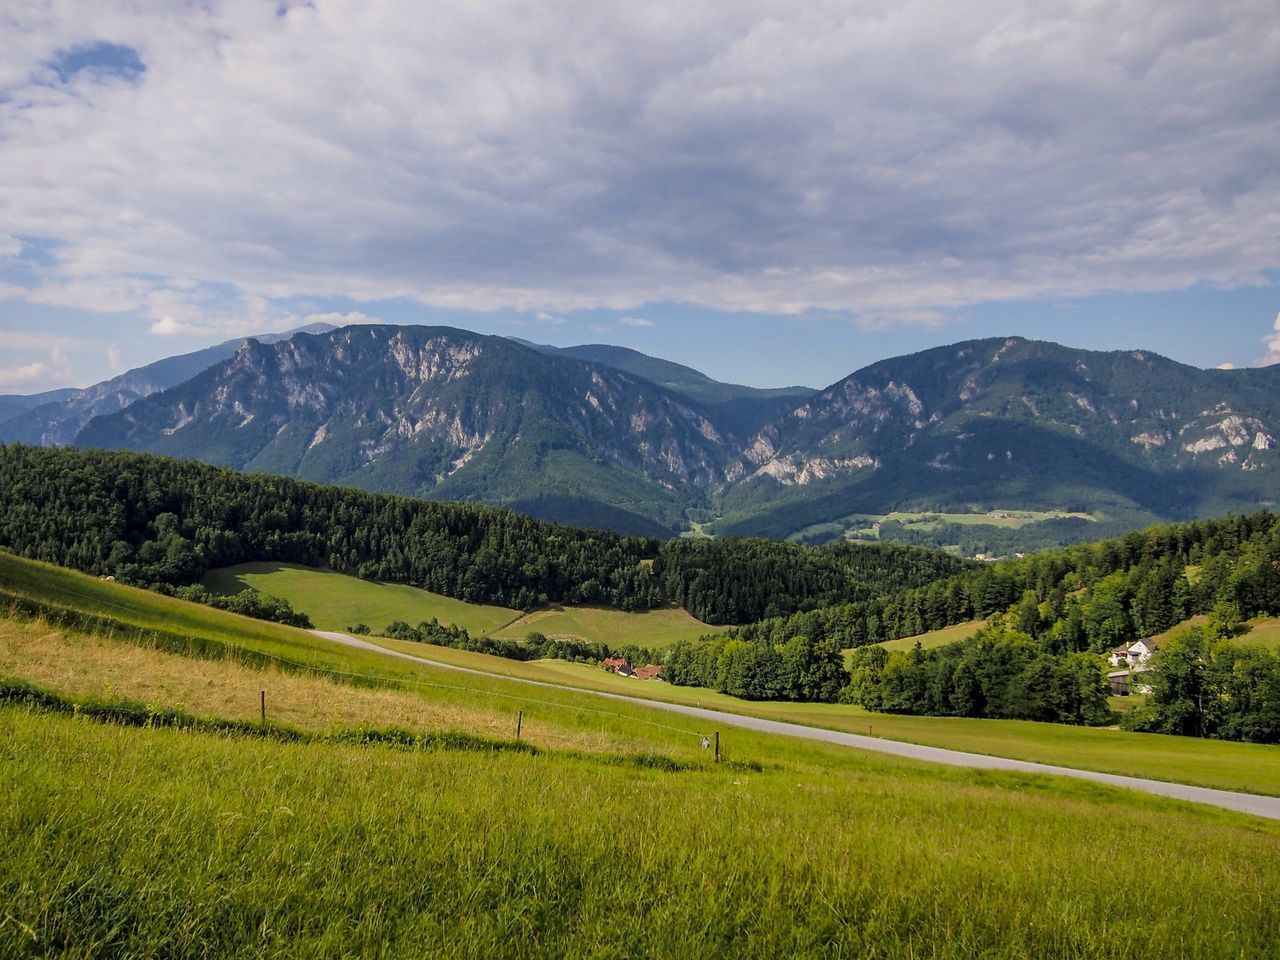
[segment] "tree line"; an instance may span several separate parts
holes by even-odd
[[[842,702],[857,703],[872,711],[923,715],[1035,720],[1079,724],[1097,724],[1109,720],[1108,689],[1098,657],[1084,652],[1060,656],[1048,652],[1028,635],[998,622],[982,629],[972,638],[924,651],[918,641],[911,650],[890,652],[878,645],[857,649],[852,656],[850,683],[841,695]]]
[[[0,546],[22,555],[143,586],[176,588],[196,584],[211,569],[251,561],[276,561],[326,568],[372,580],[409,584],[461,600],[530,610],[549,603],[609,605],[624,610],[643,610],[675,603],[710,623],[733,623],[871,595],[892,585],[917,585],[964,568],[960,562],[936,552],[893,545],[809,548],[750,539],[712,542],[668,541],[563,527],[485,505],[422,500],[309,483],[129,452],[61,449],[0,445]]]
[[[1261,614],[1280,613],[1280,526],[1272,513],[1265,511],[1253,514],[1154,526],[1116,538],[974,568],[925,584],[866,599],[762,620],[730,631],[743,640],[766,638],[776,645],[796,636],[832,641],[845,649],[911,636],[1005,612],[1017,605],[1013,624],[1056,653],[1107,649],[1120,641],[1155,635],[1194,614],[1218,611],[1222,617],[1242,619]]]
[[[1141,677],[1151,690],[1147,703],[1126,714],[1122,724],[1130,730],[1276,744],[1280,742],[1280,653],[1245,643],[1225,641],[1206,628],[1191,628],[1177,634],[1161,647]]]

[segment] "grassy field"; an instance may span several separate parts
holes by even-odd
[[[1273,649],[1280,649],[1280,618],[1257,617],[1245,622],[1246,631],[1234,638],[1233,642],[1250,644]],[[1170,629],[1151,638],[1158,644],[1191,627],[1207,626],[1210,618],[1206,615],[1196,615]]]
[[[446,648],[376,638],[386,647],[469,668],[659,701],[690,704],[725,711],[965,751],[1085,769],[1280,796],[1280,750],[1274,746],[1125,732],[1117,729],[1082,727],[1026,721],[909,716],[872,713],[852,705],[745,701],[704,688],[686,687],[620,677],[594,666],[553,660],[518,662]]]
[[[344,630],[361,621],[378,632],[397,618],[413,624],[436,617],[441,623],[463,626],[474,636],[484,635],[520,640],[535,630],[553,638],[569,637],[621,646],[632,644],[662,649],[682,639],[695,639],[716,629],[675,608],[636,613],[596,607],[557,607],[525,614],[508,608],[471,604],[408,586],[376,583],[328,571],[283,564],[253,563],[212,571],[205,579],[206,586],[213,592],[235,593],[247,586],[288,599],[296,609],[306,612],[319,629]]]
[[[817,766],[798,759],[758,774],[715,767],[676,773],[612,766],[586,758],[285,744],[159,729],[130,729],[0,707],[0,840],[6,853],[0,864],[0,955],[269,956],[702,957],[858,956],[895,957],[1265,957],[1280,937],[1280,832],[1272,824],[1081,784],[845,761]],[[1143,890],[1143,910],[1115,910],[1116,891]]]
[[[406,585],[378,583],[319,569],[276,563],[251,563],[210,571],[203,583],[214,593],[235,593],[247,587],[285,598],[297,609],[306,612],[318,629],[343,630],[361,622],[378,631],[397,618],[413,624],[434,618],[445,624],[456,624],[477,635],[492,632],[520,618],[520,611],[497,606],[471,604]]]
[[[1012,529],[1047,520],[1073,518],[1092,521],[1097,519],[1088,513],[1034,511],[1030,510],[1000,509],[981,513],[895,512],[887,514],[853,514],[803,528],[791,534],[787,539],[797,541],[807,537],[841,535],[851,539],[877,538],[877,525],[884,522],[896,521],[907,527],[922,531],[932,531],[944,524],[981,525]]]
[[[1237,638],[1236,642],[1260,646],[1275,650],[1280,650],[1280,618],[1256,618],[1247,622],[1249,630]]]
[[[504,711],[509,718],[518,708],[548,727],[564,727],[563,738],[596,733],[633,746],[636,723],[671,727],[670,749],[691,749],[701,726],[696,721],[665,714],[657,718],[643,704],[601,703],[587,695],[529,688],[504,682],[505,677],[548,680],[582,688],[694,704],[748,714],[986,754],[1260,793],[1280,794],[1280,752],[1275,747],[1016,721],[874,715],[854,706],[747,702],[706,690],[619,678],[593,666],[554,661],[520,662],[444,648],[380,640],[389,647],[487,671],[493,678],[461,675],[332,644],[300,630],[252,620],[0,553],[0,596],[35,596],[85,614],[110,616],[123,636],[125,626],[227,645],[229,649],[272,657],[357,679],[379,677],[407,690],[419,690],[443,706]],[[755,737],[734,731],[735,743],[760,743]]]
[[[1268,957],[1280,936],[1280,823],[1060,778],[942,767],[750,731],[725,731],[730,764],[713,765],[698,744],[699,722],[629,703],[463,675],[328,644],[303,631],[278,628],[0,554],[0,674],[21,677],[68,698],[129,698],[206,717],[252,721],[264,688],[271,720],[306,732],[397,725],[410,732],[453,730],[510,738],[514,709],[526,710],[524,736],[541,748],[536,754],[455,749],[274,741],[255,734],[130,727],[10,705],[0,713],[0,957],[115,956],[776,957],[780,956],[971,957]],[[1089,754],[1110,732],[1002,722],[872,717],[849,708],[744,704],[701,691],[644,683],[642,691],[826,725],[906,722],[989,745],[1004,736]],[[494,670],[634,693],[643,683],[552,660],[528,664],[409,644],[403,647]],[[177,628],[258,652],[286,648],[328,675],[156,649]],[[1261,747],[1185,740],[1181,762],[1231,780],[1240,766],[1280,784]],[[68,626],[25,611],[56,596],[90,625]],[[1168,750],[1164,737],[1118,737],[1131,757]],[[1143,910],[1115,910],[1117,891],[1143,890]],[[135,622],[160,624],[153,636],[125,627]]]
[[[697,620],[682,609],[662,609],[631,613],[608,608],[590,607],[559,607],[549,610],[536,611],[496,632],[494,636],[502,638],[522,639],[533,630],[554,638],[568,637],[601,641],[615,647],[631,644],[654,649],[663,649],[681,640],[695,640],[701,636],[716,632],[716,628]]]
[[[878,645],[890,651],[911,649],[918,640],[923,649],[929,649],[966,639],[974,634],[986,624],[986,620],[977,620],[946,627],[915,636],[896,639],[882,642]]]

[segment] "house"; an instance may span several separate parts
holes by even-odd
[[[607,658],[602,661],[604,667],[617,675],[629,677],[635,675],[629,662],[624,658]]]
[[[634,678],[644,680],[662,680],[663,667],[661,665],[648,664],[636,670],[633,675]]]
[[[1112,666],[1133,668],[1146,663],[1160,647],[1152,638],[1138,640],[1131,644],[1122,645],[1112,650],[1109,656],[1109,661]]]

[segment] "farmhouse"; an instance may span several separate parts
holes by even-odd
[[[648,680],[662,680],[663,667],[661,665],[648,664],[636,670],[633,675],[635,679]]]
[[[1112,650],[1108,659],[1113,667],[1135,667],[1146,663],[1160,646],[1152,639],[1140,639],[1131,644],[1123,645]]]
[[[1150,685],[1142,680],[1140,675],[1149,671],[1147,664],[1160,646],[1150,638],[1138,640],[1131,644],[1121,645],[1110,652],[1109,661],[1112,666],[1122,668],[1106,674],[1113,695],[1127,696],[1133,693],[1150,693]]]
[[[607,658],[603,660],[603,667],[620,676],[634,676],[631,664],[624,658]]]

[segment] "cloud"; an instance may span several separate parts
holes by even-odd
[[[30,301],[139,313],[161,330],[239,334],[291,322],[290,298],[410,299],[447,308],[562,312],[669,302],[789,314],[830,310],[874,326],[937,324],[970,303],[1260,282],[1275,267],[1280,193],[1280,43],[1273,0],[1231,4],[953,4],[935,0],[856,5],[750,0],[735,4],[534,5],[498,0],[479,18],[467,3],[437,4],[429,23],[410,0],[373,5],[336,1],[275,9],[275,4],[29,4],[0,21],[1,206],[12,234],[49,240],[52,253],[22,294]]]
[[[106,346],[106,354],[109,367],[113,374],[118,374],[124,371],[125,367],[122,358],[121,351],[119,345],[113,343]]]
[[[50,350],[48,362],[36,361],[0,368],[0,389],[39,389],[63,382],[70,376],[70,366],[65,352],[61,346],[55,346]]]
[[[655,325],[653,320],[638,316],[624,316],[617,319],[617,323],[621,325],[633,327],[652,327]]]
[[[149,329],[150,333],[161,336],[202,336],[213,332],[212,328],[178,319],[166,314],[153,322]]]
[[[1268,352],[1258,361],[1259,365],[1268,365],[1280,363],[1280,313],[1278,313],[1273,324],[1273,332],[1264,337],[1263,340]]]
[[[0,233],[0,257],[18,257],[22,251],[22,242],[17,238],[7,234]]]
[[[384,324],[386,321],[378,317],[355,311],[345,313],[333,312],[308,314],[300,321],[299,325],[306,325],[318,323],[325,323],[336,327],[340,327],[359,324]]]
[[[0,387],[5,388],[23,387],[49,379],[51,375],[50,367],[42,362],[34,362],[12,367],[0,367]]]

